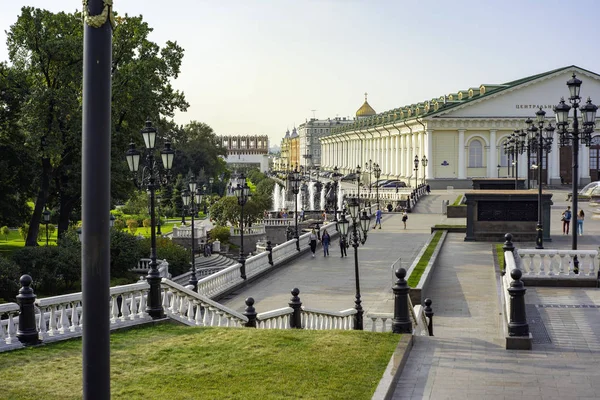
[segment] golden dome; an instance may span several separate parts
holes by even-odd
[[[375,110],[371,107],[367,101],[367,93],[365,93],[365,100],[362,106],[358,109],[356,113],[356,117],[365,117],[372,116],[377,114]]]

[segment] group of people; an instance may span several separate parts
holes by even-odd
[[[570,223],[572,219],[572,213],[571,208],[569,205],[566,210],[562,213],[561,217],[563,234],[569,235]],[[583,225],[585,217],[585,212],[581,208],[577,214],[577,234],[582,237],[583,233]]]
[[[326,229],[323,232],[320,239],[319,238],[316,229],[313,228],[309,237],[309,242],[313,259],[315,256],[318,241],[320,241],[322,245],[324,257],[329,257],[329,249],[331,242],[331,238],[329,234]],[[347,249],[349,245],[345,237],[341,236],[339,242],[340,249],[342,258],[347,256]]]

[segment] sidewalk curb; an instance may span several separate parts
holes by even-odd
[[[399,342],[395,350],[372,397],[372,400],[389,400],[393,397],[397,382],[402,373],[404,367],[407,361],[414,343],[414,339],[412,334],[402,334]]]

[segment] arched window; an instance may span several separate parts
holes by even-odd
[[[469,160],[468,167],[475,168],[479,168],[483,167],[483,146],[480,140],[475,139],[470,142],[469,147]]]

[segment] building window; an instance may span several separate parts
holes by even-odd
[[[472,168],[479,168],[483,167],[483,146],[480,140],[475,139],[470,142],[469,149],[469,162],[468,166]]]

